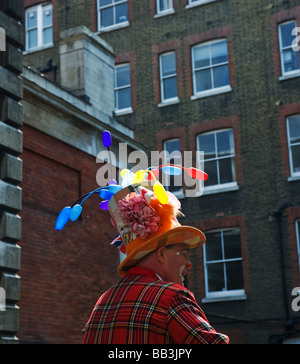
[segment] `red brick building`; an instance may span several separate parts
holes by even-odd
[[[58,82],[51,93],[51,110],[57,108],[55,93],[61,84],[65,89],[68,70],[61,56],[76,38],[75,34],[61,31],[80,26],[88,27],[88,39],[100,38],[112,47],[114,53],[115,75],[112,91],[115,95],[114,116],[105,117],[104,124],[114,126],[117,142],[126,139],[138,148],[132,140],[145,144],[151,150],[159,150],[204,151],[204,166],[210,177],[204,188],[203,196],[188,199],[186,185],[176,189],[187,217],[181,221],[202,228],[207,236],[207,245],[193,255],[193,268],[188,284],[213,325],[230,336],[232,343],[270,343],[299,342],[299,313],[292,304],[295,298],[294,289],[300,286],[300,207],[299,180],[300,90],[299,86],[300,60],[292,30],[300,27],[298,0],[268,2],[240,0],[233,3],[223,0],[145,1],[135,0],[107,1],[82,0],[63,2],[25,1],[25,65],[32,67],[25,76],[25,100],[33,90],[36,82],[43,91],[47,88],[32,70],[43,70],[47,78]],[[43,216],[46,224],[59,206],[45,168],[51,163],[54,179],[64,187],[58,200],[64,200],[69,188],[66,181],[75,180],[71,196],[85,192],[83,183],[92,188],[95,171],[90,151],[84,150],[83,145],[92,145],[89,131],[78,133],[78,120],[70,121],[75,113],[62,90],[58,111],[65,111],[63,119],[76,131],[69,140],[66,126],[55,123],[40,126],[38,116],[30,120],[33,110],[24,119],[24,182],[23,234],[29,242],[33,233],[32,219],[27,221],[24,210],[33,213],[32,199],[38,198],[40,209],[36,216]],[[88,211],[92,225],[81,223],[58,237],[52,230],[49,242],[55,247],[49,251],[47,257],[53,255],[52,263],[63,276],[67,287],[69,279],[64,270],[68,265],[75,292],[88,283],[89,303],[97,296],[97,290],[89,291],[101,270],[79,255],[92,248],[96,258],[99,253],[89,241],[95,239],[97,220],[102,218],[99,211],[93,215]],[[20,338],[26,341],[51,341],[46,329],[29,330],[31,315],[21,300],[21,323]],[[73,96],[80,99],[80,109],[90,111],[89,117],[95,122],[89,103],[95,92],[82,92],[79,68],[78,84],[71,90]],[[49,187],[45,189],[41,182],[35,187],[45,192],[41,196],[26,176],[35,175],[33,161],[42,167],[43,181],[49,181]],[[30,251],[24,252],[26,245],[23,240],[24,273],[29,274],[23,289],[24,303],[31,285]],[[79,263],[74,262],[73,254],[65,253],[65,265],[59,265],[57,241],[63,236]],[[79,250],[71,243],[78,234],[85,234],[86,251]],[[78,329],[70,329],[68,335],[55,337],[54,341],[76,341]],[[46,225],[39,232],[33,247],[43,246]],[[81,314],[86,309],[85,297],[80,293],[78,300]],[[52,274],[49,282],[44,266],[44,281],[52,293]],[[110,283],[108,276],[114,279],[114,274],[106,273],[102,288]],[[58,301],[56,313],[69,306]],[[32,138],[40,136],[44,142],[38,147]],[[41,295],[35,303],[42,308],[45,295]],[[46,38],[37,37],[43,30],[48,33]],[[87,279],[80,280],[81,274],[91,276]],[[131,137],[125,138],[126,131],[131,131]],[[50,191],[49,202],[43,199]],[[41,22],[43,12],[48,21]],[[29,23],[37,18],[36,27]],[[40,99],[47,104],[49,96]],[[82,273],[86,263],[89,271]]]

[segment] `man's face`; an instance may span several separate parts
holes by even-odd
[[[183,243],[181,244],[172,245],[166,248],[164,252],[165,262],[165,267],[166,269],[165,274],[167,280],[173,282],[183,285],[184,277],[188,272],[192,265],[188,257],[189,251],[186,244]]]

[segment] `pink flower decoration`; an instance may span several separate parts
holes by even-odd
[[[127,196],[118,202],[119,213],[122,218],[124,223],[129,224],[131,229],[132,233],[144,239],[150,234],[158,230],[158,223],[160,219],[155,210],[146,204],[142,196],[136,193],[132,193]]]

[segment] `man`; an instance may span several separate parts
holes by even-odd
[[[204,244],[205,236],[200,230],[186,226],[181,226],[177,220],[179,205],[175,198],[169,194],[170,198],[168,204],[163,204],[153,195],[147,201],[141,197],[148,191],[141,191],[140,187],[129,186],[129,190],[124,189],[114,196],[110,204],[110,211],[121,235],[125,230],[128,235],[128,226],[135,233],[130,236],[122,236],[123,241],[127,241],[126,248],[127,257],[120,265],[119,270],[122,280],[102,295],[98,301],[86,326],[83,343],[88,344],[229,344],[229,338],[225,335],[217,332],[213,329],[190,291],[183,286],[184,277],[192,265],[188,256],[188,251]]]

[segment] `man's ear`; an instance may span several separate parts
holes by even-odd
[[[160,263],[164,263],[165,259],[164,260],[164,255],[166,248],[164,247],[160,247],[156,252],[156,254],[157,258]]]

